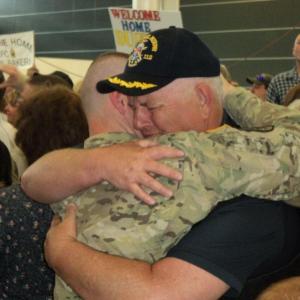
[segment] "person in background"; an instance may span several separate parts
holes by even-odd
[[[65,81],[70,88],[71,89],[73,89],[74,85],[73,81],[72,80],[69,75],[64,72],[60,71],[56,70],[58,71],[55,71],[48,75],[53,75],[58,77],[64,80],[65,80]]]
[[[273,77],[269,85],[267,93],[267,99],[271,102],[279,104],[283,104],[284,98],[289,89],[299,83],[300,83],[300,34],[298,34],[294,42],[292,53],[295,59],[295,66],[291,70],[284,72],[278,74]]]
[[[57,76],[53,75],[48,75],[36,74],[26,81],[25,82],[20,93],[21,102],[22,101],[26,100],[25,101],[32,96],[32,94],[55,85],[62,85],[66,87],[71,89],[69,84],[63,79]]]
[[[268,100],[267,99],[267,90],[273,76],[270,74],[266,73],[262,73],[252,77],[247,77],[246,80],[248,83],[252,85],[250,89],[250,91],[264,101]]]
[[[1,112],[0,115],[0,140],[4,143],[8,150],[10,154],[12,161],[12,178],[14,182],[17,182],[27,166],[26,161],[22,152],[15,143],[15,139],[16,129],[13,125],[8,122],[5,114]],[[14,89],[8,88],[0,88],[0,103],[2,104],[3,110],[5,113],[5,108],[7,97],[9,97],[10,93],[14,93]],[[4,77],[2,72],[0,70],[0,82],[4,82]]]
[[[57,84],[64,85],[68,87],[70,86],[66,81],[57,76],[53,75],[46,75],[36,74],[24,82],[23,81],[22,85],[20,89],[20,84],[16,83],[6,88],[10,90],[6,94],[6,105],[4,109],[8,120],[12,125],[16,127],[17,122],[18,118],[18,110],[21,103],[26,99],[30,98],[31,94],[40,90]]]
[[[19,93],[16,89],[8,87],[4,98],[6,104],[5,104],[4,108],[4,112],[6,115],[7,120],[12,126],[16,127],[17,120],[18,116],[18,110],[21,100],[20,94]]]
[[[73,87],[73,83],[70,77],[65,73],[60,71],[56,71],[48,75],[39,74],[34,66],[32,69],[32,73],[30,70],[30,75],[27,77],[19,71],[17,67],[12,65],[0,65],[0,71],[4,73],[8,74],[8,78],[0,84],[0,88],[6,88],[8,87],[16,89],[20,94],[21,98],[26,98],[28,91],[30,91],[32,85],[36,86],[40,86],[44,84],[49,86],[58,83],[68,86],[71,90]],[[47,79],[49,83],[45,84],[45,82]]]
[[[71,147],[83,142],[88,135],[88,131],[86,117],[82,115],[79,98],[74,96],[74,94],[69,91],[67,86],[55,85],[48,88],[49,92],[45,89],[35,93],[21,104],[19,112],[20,116],[17,123],[18,130],[16,134],[16,143],[22,150],[26,157],[29,165],[46,153],[58,148],[62,144],[61,140],[63,136],[66,147]],[[76,120],[75,116],[82,116]],[[79,131],[78,128],[84,128]],[[65,138],[69,135],[69,139]]]
[[[8,186],[12,184],[12,162],[9,151],[8,150],[4,143],[0,140],[0,189],[6,186]]]
[[[297,107],[300,105],[299,103],[300,101],[296,101],[296,100],[300,100],[300,84],[297,84],[297,85],[291,88],[287,93],[284,98],[284,100],[283,105],[296,108],[294,107],[298,106]]]
[[[40,204],[26,196],[18,184],[14,184],[1,190],[0,197],[0,218],[1,222],[0,231],[0,299],[52,299],[54,275],[45,262],[43,254],[43,242],[52,218],[52,211],[48,205]],[[69,147],[82,143],[88,134],[88,127],[79,97],[67,87],[57,85],[40,91],[24,102],[20,110],[19,129],[16,139],[26,156],[30,164],[44,154],[55,149]]]
[[[43,75],[37,74],[32,77],[26,81],[22,83],[21,91],[18,89],[21,85],[19,83],[18,79],[10,85],[6,87],[7,90],[5,95],[7,103],[4,110],[7,115],[7,118],[13,126],[4,121],[1,123],[0,131],[0,135],[2,130],[6,137],[9,133],[10,139],[10,146],[7,142],[6,145],[10,151],[12,159],[16,162],[17,171],[15,172],[14,181],[18,181],[23,173],[27,166],[26,159],[20,148],[15,145],[14,139],[18,128],[18,124],[19,112],[20,108],[26,100],[30,99],[33,94],[45,89],[49,88],[55,85],[61,85],[69,87],[65,80],[53,75]],[[8,71],[7,69],[4,70]]]

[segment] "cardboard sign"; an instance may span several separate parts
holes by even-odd
[[[138,41],[146,34],[152,31],[164,28],[171,26],[182,27],[182,19],[180,11],[161,11],[141,10],[137,10],[122,8],[112,7],[108,8],[112,26],[116,48],[116,50],[121,52],[130,53]]]
[[[19,68],[28,68],[32,66],[34,62],[34,56],[35,52],[34,45],[34,34],[33,30],[28,32],[24,32],[12,34],[4,35],[0,35],[0,64],[9,64],[17,66]]]

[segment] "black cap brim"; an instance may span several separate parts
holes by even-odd
[[[172,82],[176,78],[172,78],[160,77],[152,78],[148,76],[146,77],[141,74],[137,74],[123,73],[110,77],[105,80],[99,81],[96,86],[98,93],[109,93],[115,91],[117,91],[123,94],[130,96],[139,96],[148,94],[157,90]]]
[[[248,77],[247,79],[246,77],[246,81],[250,84],[262,85],[266,84],[265,83],[256,79],[257,78],[252,77]]]
[[[249,84],[252,84],[256,82],[256,79],[253,77],[247,77],[246,80]]]

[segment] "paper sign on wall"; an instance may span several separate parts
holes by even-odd
[[[116,48],[116,50],[121,52],[130,53],[138,41],[146,34],[152,31],[171,26],[182,27],[182,19],[180,11],[161,11],[139,10],[130,9],[122,8],[111,7],[108,8],[112,26]]]
[[[34,45],[34,31],[29,31],[27,32],[16,33],[14,34],[0,35],[0,64],[9,64],[14,65],[20,68],[28,68],[32,66],[34,62],[34,56],[35,52]]]

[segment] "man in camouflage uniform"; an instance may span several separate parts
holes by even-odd
[[[152,263],[165,255],[168,249],[172,246],[190,229],[191,225],[204,218],[219,201],[227,200],[243,193],[254,196],[272,199],[291,199],[298,195],[297,188],[291,189],[291,178],[297,175],[297,170],[292,168],[290,160],[291,156],[290,138],[292,137],[296,146],[299,142],[297,126],[291,121],[278,121],[274,130],[268,134],[242,132],[230,127],[220,127],[212,132],[200,133],[194,132],[164,135],[155,139],[161,144],[171,145],[183,150],[187,156],[179,160],[167,161],[166,163],[181,170],[184,179],[179,184],[163,178],[159,179],[172,190],[174,196],[165,202],[161,197],[157,197],[157,205],[151,207],[139,204],[131,194],[119,191],[109,184],[103,183],[66,200],[61,204],[53,205],[59,210],[68,202],[75,202],[79,205],[78,220],[78,239],[97,249],[114,254],[146,261]],[[226,98],[225,104],[232,110],[232,114],[246,113],[242,104],[248,101],[259,101],[249,93],[241,89],[236,91]],[[123,133],[92,137],[84,143],[86,147],[105,146],[112,143],[122,141],[133,138]],[[56,288],[63,300],[72,296],[61,291],[60,283]],[[287,111],[285,118],[289,115],[294,114]],[[121,83],[114,78],[113,83]],[[267,123],[268,127],[275,124]]]

